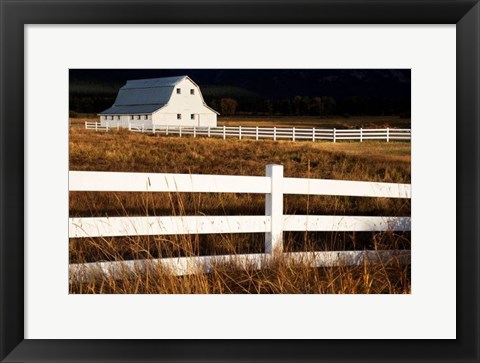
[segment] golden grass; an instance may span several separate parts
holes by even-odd
[[[395,260],[371,265],[327,267],[315,268],[289,263],[279,258],[268,266],[259,270],[251,268],[240,267],[234,263],[230,264],[215,266],[209,274],[204,273],[182,276],[173,276],[161,268],[153,268],[140,272],[126,273],[123,279],[113,279],[100,274],[83,283],[70,284],[69,292],[76,294],[100,293],[109,294],[117,293],[136,294],[241,294],[352,294],[411,294],[410,275],[410,266],[401,264]]]
[[[410,119],[405,119],[398,116],[352,116],[348,118],[342,117],[298,116],[237,116],[225,117],[219,116],[218,121],[219,125],[232,126],[240,125],[245,126],[260,126],[265,127],[269,126],[288,127],[303,127],[334,128],[345,129],[356,128],[410,128],[411,124]]]
[[[234,260],[229,263],[215,264],[209,273],[198,273],[193,275],[173,276],[164,268],[153,262],[145,269],[124,270],[120,274],[120,278],[114,278],[99,272],[80,282],[71,282],[70,293],[198,293],[206,294],[243,293],[274,293],[291,294],[336,293],[340,294],[349,293],[359,294],[372,293],[379,293],[403,294],[411,292],[410,273],[410,266],[401,263],[399,258],[393,257],[384,259],[379,262],[357,266],[345,266],[313,268],[308,265],[308,258],[304,261],[295,263],[287,260],[279,254],[272,261],[259,270],[247,264],[246,266]],[[97,260],[104,259],[118,261],[133,259],[151,259],[159,257],[152,247],[156,245],[164,251],[170,249],[165,257],[175,256],[180,250],[180,255],[193,256],[198,255],[198,241],[196,237],[182,236],[175,246],[170,239],[152,238],[150,243],[145,243],[145,239],[140,237],[131,237],[126,245],[132,250],[130,258],[114,252],[111,256],[101,256],[108,251],[114,251],[119,245],[110,239],[94,245],[99,254]],[[392,232],[373,234],[371,250],[405,249],[409,242]],[[232,243],[236,240],[228,237],[223,239],[224,254],[234,255],[236,251]],[[316,246],[308,241],[301,247],[305,251],[313,251]],[[290,251],[289,244],[296,242],[287,237],[286,248]],[[93,240],[83,239],[82,244],[93,243]],[[71,246],[71,250],[79,250],[78,246]]]
[[[130,133],[125,130],[98,133],[80,128],[70,128],[70,170],[122,171],[244,175],[264,175],[266,163],[284,164],[285,176],[405,183],[410,183],[410,143],[394,143],[376,142],[354,143],[266,141],[208,139],[173,136],[169,137]],[[117,280],[100,276],[86,284],[74,283],[70,285],[70,293],[314,293],[410,293],[410,268],[395,263],[370,265],[357,267],[313,268],[294,266],[279,261],[275,266],[258,271],[219,265],[213,273],[182,277],[167,276],[163,270],[151,276],[140,274]],[[70,216],[181,215],[258,215],[264,213],[264,196],[251,194],[157,193],[100,193],[70,192]],[[233,254],[263,252],[263,234],[240,235],[170,236],[154,236],[119,238],[90,238],[70,240],[70,262],[75,263],[183,256]],[[409,216],[411,201],[400,199],[333,197],[286,196],[284,206],[285,214],[329,214]],[[410,248],[409,234],[311,233],[287,233],[285,250],[289,251],[387,249]]]
[[[168,137],[134,133],[125,130],[104,132],[71,128],[70,133],[70,170],[88,170],[216,174],[245,175],[264,175],[265,164],[275,163],[284,165],[285,176],[377,181],[408,182],[410,177],[410,143],[404,142],[343,142],[333,143],[329,141],[321,142],[262,141],[229,139],[225,141],[217,138],[197,138],[172,136]]]

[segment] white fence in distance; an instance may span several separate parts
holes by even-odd
[[[365,128],[355,129],[333,129],[294,127],[266,127],[234,126],[204,127],[194,126],[190,127],[170,126],[156,126],[148,127],[143,124],[129,124],[128,129],[133,132],[158,134],[163,135],[171,135],[201,137],[207,137],[248,139],[254,139],[257,141],[261,139],[301,141],[302,140],[315,142],[316,141],[326,140],[335,142],[349,140],[362,142],[371,140],[398,141],[407,141],[411,140],[411,129],[405,129],[388,128],[380,129],[369,129]],[[120,130],[120,123],[114,121],[108,122],[102,124],[98,122],[85,122],[85,128],[99,131]]]
[[[193,175],[185,174],[166,174],[70,171],[69,176],[69,191],[155,192],[250,193],[265,194],[265,215],[255,216],[177,216],[105,217],[69,218],[69,238],[157,235],[202,234],[265,233],[265,253],[244,255],[187,257],[148,260],[97,262],[70,265],[70,271],[74,279],[88,278],[94,273],[99,271],[110,276],[120,276],[122,271],[148,267],[154,264],[160,264],[167,268],[175,275],[180,275],[210,270],[215,263],[231,261],[260,267],[278,253],[282,253],[289,260],[306,262],[315,267],[341,265],[350,265],[392,258],[402,259],[403,263],[409,263],[410,251],[346,251],[283,253],[283,231],[290,231],[395,231],[410,231],[410,217],[331,216],[315,215],[283,215],[283,194],[329,195],[365,197],[411,198],[411,185],[404,184],[297,178],[284,178],[282,165],[266,165],[266,176]]]

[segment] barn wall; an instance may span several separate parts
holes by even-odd
[[[114,115],[114,116],[100,116],[100,122],[102,126],[105,126],[107,121],[110,127],[115,128],[119,122],[119,126],[127,128],[130,122],[131,125],[145,125],[145,127],[152,127],[152,115],[147,115],[148,119],[145,119],[145,115]],[[141,116],[139,121],[138,116]],[[134,117],[132,121],[132,116]]]
[[[177,113],[171,113],[173,112],[168,113],[165,109],[160,110],[153,114],[153,123],[158,126],[186,126],[184,127],[191,126],[198,126],[197,116],[195,120],[191,120],[191,114],[186,112],[182,110],[179,112],[182,116],[180,120],[177,117]]]
[[[183,79],[174,89],[168,105],[153,114],[153,123],[156,125],[163,126],[167,125],[171,126],[175,125],[182,126],[211,126],[213,127],[217,125],[216,118],[216,113],[205,107],[203,101],[199,87],[198,87],[188,79]],[[181,88],[181,94],[177,94],[177,88]],[[181,120],[177,120],[177,114],[181,114]],[[195,114],[195,118],[191,119],[191,114]],[[193,88],[194,94],[189,93]]]
[[[205,126],[216,127],[217,125],[217,115],[214,113],[204,113],[199,115],[200,119],[200,124],[201,126]]]

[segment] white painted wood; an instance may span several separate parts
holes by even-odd
[[[69,238],[99,237],[133,236],[156,235],[200,234],[239,233],[265,233],[271,229],[269,216],[171,216],[159,217],[150,216],[152,217],[105,217],[69,218]]]
[[[87,282],[100,277],[111,278],[119,280],[133,273],[159,272],[179,276],[211,272],[217,266],[233,264],[241,269],[260,269],[267,266],[275,260],[272,254],[243,254],[237,255],[203,256],[119,261],[97,262],[69,265],[69,281]],[[281,258],[289,263],[305,265],[312,267],[359,266],[381,262],[385,264],[394,261],[405,265],[410,264],[411,252],[402,250],[383,250],[371,251],[329,251],[284,253]]]
[[[397,262],[403,265],[410,265],[411,250],[366,250],[364,251],[329,251],[307,252],[284,253],[284,258],[288,261],[298,263],[312,267],[325,267],[348,266],[360,266],[366,264],[371,264],[381,262],[385,263]]]
[[[266,166],[266,175],[271,182],[271,191],[265,195],[265,212],[266,216],[269,216],[271,223],[271,228],[265,235],[265,253],[275,253],[283,251],[283,170],[283,165],[270,164]]]
[[[347,231],[385,231],[389,230],[396,231],[410,231],[411,225],[411,221],[410,217],[381,217],[359,216],[323,216],[301,215],[284,215],[283,231],[330,231],[334,232]]]
[[[203,98],[200,87],[188,77],[186,77],[172,88],[172,92],[168,104],[151,114],[152,122],[158,126],[163,126],[167,125],[172,126],[206,126],[217,127],[217,114],[211,108],[207,106]],[[177,94],[176,89],[181,88],[180,94]],[[177,119],[177,114],[181,114],[181,119]],[[189,93],[192,88],[194,90],[194,94]],[[193,113],[194,119],[190,118]]]
[[[240,176],[218,175],[174,174],[133,173],[113,172],[69,171],[69,191],[113,191],[136,192],[205,192],[226,193],[230,192],[235,193],[270,193],[271,190],[270,179],[262,176]]]
[[[411,198],[411,184],[382,183],[358,181],[330,180],[324,179],[290,178],[283,178],[284,185],[283,194],[290,194],[325,195],[347,196],[366,197],[406,198]]]
[[[304,232],[308,231],[341,232],[351,231],[362,232],[385,231],[389,230],[396,231],[411,231],[411,217],[375,217],[353,216],[320,216],[298,215],[281,215],[275,225],[270,221],[275,217],[275,213],[271,216],[213,216],[143,217],[107,217],[69,218],[69,238],[105,237],[160,235],[233,233],[266,233],[266,253],[281,252],[282,248],[283,231],[297,231]]]
[[[334,142],[348,140],[358,140],[361,142],[368,140],[384,140],[388,142],[392,140],[411,140],[411,134],[409,129],[349,129],[343,130],[337,129],[295,128],[276,128],[244,127],[240,126],[234,127],[224,127],[220,128],[208,126],[194,126],[182,128],[178,126],[155,126],[155,129],[152,124],[142,124],[138,123],[130,125],[130,130],[134,132],[150,131],[154,132],[159,129],[164,130],[165,134],[192,135],[195,137],[202,136],[219,136],[225,139],[230,136],[240,138],[254,138],[258,141],[261,138],[277,140],[277,139],[308,140],[333,140]],[[86,129],[106,130],[106,128],[111,129],[103,120],[102,124],[85,122]]]

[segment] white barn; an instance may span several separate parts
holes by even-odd
[[[128,127],[128,125],[143,125],[147,128],[154,126],[205,126],[216,127],[218,113],[207,105],[204,100],[198,85],[187,76],[161,78],[137,80],[130,80],[120,89],[113,106],[98,114],[103,127],[108,122],[111,127],[118,124],[122,127]]]

